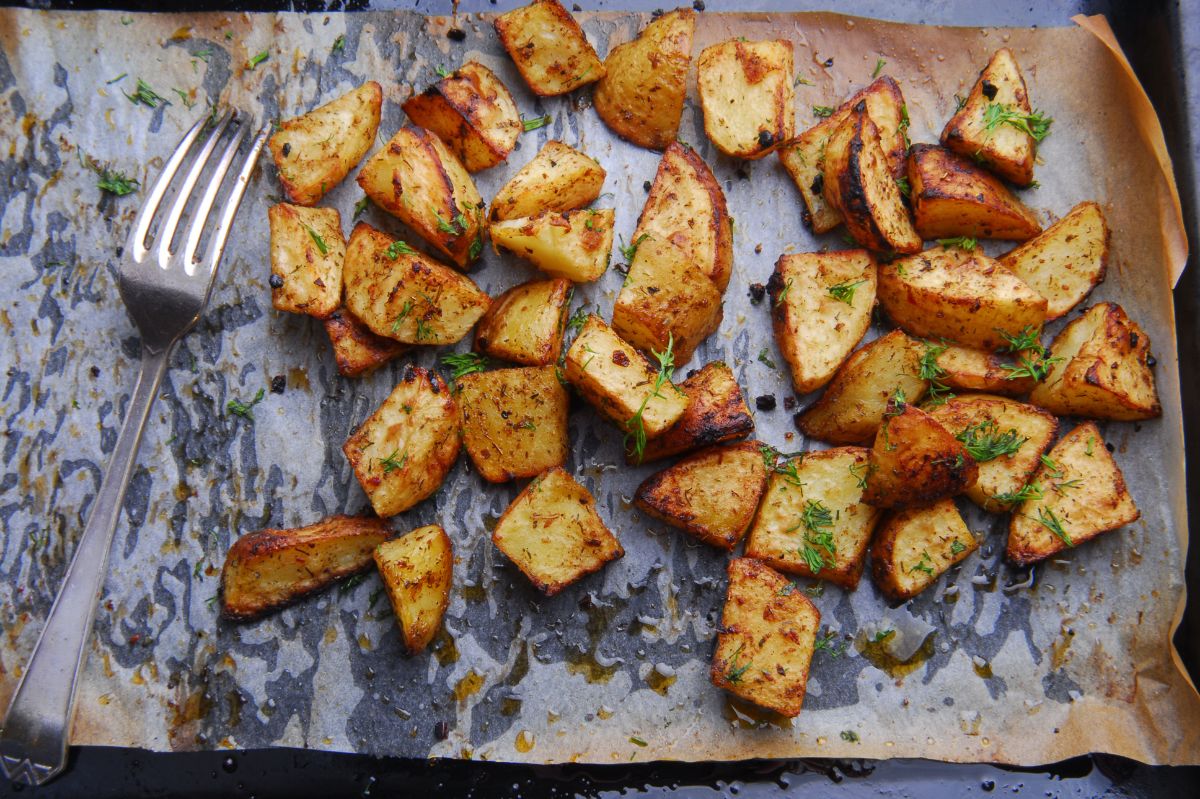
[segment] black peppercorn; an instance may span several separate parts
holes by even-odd
[[[281,289],[284,284],[284,279],[279,275],[273,273],[269,279],[269,284],[272,289]]]
[[[989,101],[995,99],[998,89],[994,84],[987,80],[984,80],[981,87],[982,93]]]
[[[466,37],[466,33],[462,29],[456,28],[452,28],[447,32],[447,36],[450,40],[458,42],[465,41]]]
[[[784,398],[783,405],[785,410],[790,411],[794,410],[796,406],[796,400],[793,396],[788,396]]]
[[[762,302],[765,296],[766,288],[764,284],[760,283],[754,283],[749,286],[749,296],[752,304],[756,305]]]
[[[434,735],[436,739],[440,741],[448,739],[450,729],[448,723],[444,721],[439,721],[434,727]]]
[[[270,386],[271,393],[276,394],[283,394],[286,387],[286,380],[284,375],[277,375],[272,378]]]
[[[1146,365],[1152,368],[1157,365],[1157,359],[1153,355],[1149,355],[1146,359]]]
[[[286,158],[290,155],[291,145],[290,147],[290,142],[285,142],[281,149],[282,156]]]
[[[703,12],[705,9],[705,4],[704,0],[694,0],[693,4],[693,8],[697,11]]]
[[[649,192],[651,189],[651,181],[648,180],[644,181],[643,186],[644,191]]]
[[[756,408],[762,411],[773,411],[776,407],[776,400],[775,396],[771,394],[758,396],[755,400]]]

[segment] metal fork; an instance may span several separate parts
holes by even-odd
[[[224,181],[251,128],[250,118],[229,111],[218,120],[202,119],[186,133],[146,198],[132,228],[119,273],[119,292],[142,337],[141,368],[115,449],[84,530],[29,663],[12,698],[0,734],[0,763],[9,779],[38,786],[57,775],[65,768],[74,700],[99,597],[106,576],[109,550],[148,414],[177,341],[195,325],[206,306],[228,234],[269,129],[265,127],[255,135],[228,190],[203,254],[198,251]],[[169,207],[160,215],[164,199],[192,150],[196,152]],[[198,200],[191,194],[207,168],[209,180]],[[210,163],[221,139],[228,139],[215,164]],[[180,231],[186,210],[191,225]],[[160,221],[154,234],[151,225],[157,217]]]

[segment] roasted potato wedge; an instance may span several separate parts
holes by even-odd
[[[853,95],[828,117],[777,149],[779,159],[799,189],[806,207],[804,222],[816,233],[828,232],[842,222],[841,213],[827,203],[823,195],[825,150],[830,137],[861,102],[877,129],[881,145],[893,176],[898,179],[906,174],[906,158],[908,147],[906,136],[908,120],[905,102],[899,87],[891,77],[884,75]]]
[[[618,336],[599,316],[591,314],[568,350],[565,360],[565,374],[567,379],[596,410],[619,426],[642,444],[662,434],[680,419],[689,404],[688,396],[675,386],[668,377],[659,383],[657,379],[659,373],[642,354]]]
[[[553,595],[585,576],[601,569],[607,562],[622,557],[624,552],[619,542],[607,528],[597,512],[594,497],[562,468],[554,467],[534,480],[516,497],[497,522],[492,534],[492,542],[546,595]]]
[[[1017,365],[1012,355],[996,354],[952,344],[938,345],[935,359],[936,367],[941,370],[940,381],[949,388],[956,391],[972,391],[1015,396],[1027,394],[1038,382],[1030,375],[1017,372]],[[1032,353],[1017,353],[1017,357],[1023,356],[1032,357]]]
[[[1027,328],[1040,329],[1046,317],[1046,300],[1004,266],[979,252],[972,253],[956,248],[937,247],[878,266],[878,298],[887,315],[900,327],[912,335],[936,340],[945,339],[969,347],[990,351],[1006,346],[1005,334],[1016,338]]]
[[[723,316],[722,293],[708,277],[696,268],[688,253],[669,241],[646,237],[636,243],[636,251],[621,290],[614,304],[612,322],[613,329],[627,342],[647,353],[673,351],[675,365],[687,364],[698,345],[719,328]]]
[[[979,468],[975,459],[971,457],[963,443],[929,414],[894,397],[889,403],[870,455],[866,471],[863,501],[877,507],[902,507],[925,504],[964,492],[978,481]]]
[[[227,551],[221,579],[222,614],[225,618],[242,621],[252,619],[292,603],[337,581],[369,568],[373,549],[393,535],[384,521],[374,517],[353,517],[340,515],[327,518],[313,525],[290,529],[266,529],[241,536]]]
[[[749,558],[737,558],[728,565],[729,583],[711,671],[713,685],[787,717],[795,717],[801,711],[820,621],[820,612],[801,591],[796,591],[789,580],[764,564]]]
[[[1077,205],[1064,217],[1039,235],[1000,258],[1000,262],[1047,300],[1047,319],[1057,319],[1079,304],[1106,276],[1110,234],[1102,211],[1095,202],[1084,202]]]
[[[871,544],[872,578],[877,588],[892,602],[903,602],[921,593],[953,566],[965,559],[978,548],[979,542],[968,529],[953,500],[947,498],[928,506],[903,509],[892,513],[880,525]]]
[[[988,510],[1008,510],[1012,503],[1011,499],[1027,482],[1040,463],[1039,458],[1053,443],[1058,427],[1056,417],[1033,406],[1006,397],[983,395],[952,397],[943,404],[926,408],[929,414],[961,442],[978,465],[978,480],[964,492],[975,503]]]
[[[727,40],[705,48],[697,60],[697,86],[707,137],[725,155],[742,158],[761,158],[794,135],[793,44],[788,40],[747,41],[740,38]]]
[[[686,94],[686,79],[690,65],[696,14],[689,8],[679,8],[652,19],[634,41],[621,44],[611,49],[605,60],[605,74],[596,85],[593,102],[596,112],[610,129],[626,140],[643,147],[662,150],[676,140]]]
[[[662,434],[647,442],[641,463],[648,462],[697,449],[746,437],[754,430],[754,420],[731,370],[723,361],[707,363],[701,370],[692,372],[678,387],[688,398],[687,408],[678,421]],[[635,453],[626,449],[626,463],[639,463]]]
[[[381,406],[353,433],[343,446],[343,450],[360,484],[378,515],[388,517],[409,509],[436,491],[457,458],[460,446],[458,405],[441,376],[410,364],[404,368],[401,380]]]
[[[1150,361],[1150,339],[1137,323],[1130,319],[1121,306],[1108,302],[1095,305],[1060,331],[1050,349],[1055,360],[1044,382],[1036,386],[1030,394],[1030,401],[1046,410],[1060,415],[1132,421],[1156,418],[1162,414]]]
[[[506,86],[489,68],[475,61],[470,61],[428,87],[425,91],[410,97],[401,107],[415,125],[435,133],[457,157],[469,172],[473,173],[493,167],[506,160],[524,129],[518,110]]]
[[[794,388],[799,395],[809,393],[828,383],[861,340],[870,326],[876,291],[876,261],[865,249],[852,251],[787,254],[780,256],[767,285],[771,303],[773,327],[776,342],[784,359],[790,366]]]
[[[398,218],[461,269],[481,256],[483,247],[484,203],[469,173],[459,160],[435,134],[419,127],[406,127],[397,132],[383,148],[366,161],[356,180],[373,203]]]
[[[693,149],[678,141],[666,147],[631,241],[636,248],[634,260],[641,249],[640,243],[652,239],[660,242],[668,242],[683,252],[693,265],[713,282],[722,294],[726,289],[732,270],[733,261],[732,246],[733,222],[728,213],[724,193],[707,165]],[[650,256],[651,252],[647,250],[642,257]]]
[[[891,170],[878,129],[867,111],[864,100],[833,131],[826,144],[823,158],[822,189],[825,201],[840,214],[851,236],[862,246],[879,252],[896,253],[912,253],[921,251],[922,240],[914,227],[900,189]]]
[[[379,127],[382,101],[382,88],[376,81],[367,81],[361,86],[332,101],[301,116],[283,121],[267,142],[285,193],[291,202],[306,206],[314,205],[331,189],[341,182],[370,149]]]
[[[535,0],[528,5],[502,14],[493,21],[498,38],[532,91],[539,96],[561,95],[604,77],[606,70],[579,25],[557,0]]]
[[[272,303],[277,310],[311,315],[317,318],[326,318],[339,307],[341,301],[345,244],[341,228],[340,214],[336,209],[312,208],[278,202],[268,209],[270,236]]]
[[[1024,205],[995,177],[969,159],[935,145],[917,144],[911,148],[908,160],[908,173],[911,190],[910,197],[917,231],[925,240],[960,237],[1024,241],[1040,234],[1041,226],[1034,213]]]
[[[796,424],[804,434],[833,444],[860,444],[871,440],[878,429],[889,399],[899,390],[911,402],[919,402],[925,395],[928,385],[920,376],[924,346],[900,331],[894,330],[854,352],[836,374],[821,398],[798,416]]]
[[[375,334],[344,308],[339,308],[323,321],[326,332],[331,342],[338,371],[342,376],[354,378],[366,376],[391,360],[409,350],[409,346]]]
[[[1031,482],[1036,488],[1012,515],[1006,554],[1008,560],[1019,565],[1037,562],[1137,520],[1141,514],[1128,492],[1122,472],[1110,454],[1095,423],[1085,422],[1066,435],[1051,451],[1047,462],[1041,466]]]
[[[572,295],[571,283],[563,278],[524,283],[511,288],[495,299],[476,327],[474,346],[475,351],[511,362],[529,366],[551,365],[557,363],[562,347],[569,302]]]
[[[496,194],[490,206],[490,219],[494,221],[526,218],[553,211],[565,212],[583,208],[599,197],[607,174],[595,159],[558,141],[549,140],[534,158],[519,170]]]
[[[533,263],[540,270],[552,276],[579,282],[591,282],[601,277],[608,268],[613,240],[614,209],[584,209],[569,212],[551,211],[532,217],[491,222],[488,231],[494,247],[502,247]]]
[[[568,455],[567,417],[569,402],[568,394],[557,378],[555,365],[486,371],[464,375],[455,381],[462,418],[463,445],[479,473],[490,483],[506,482],[514,478],[533,477],[552,467],[564,465]]]
[[[851,591],[857,587],[864,567],[867,548],[879,513],[878,509],[862,503],[863,482],[867,472],[868,450],[857,447],[844,447],[821,451],[804,453],[773,469],[769,476],[767,488],[750,531],[745,550],[746,556],[759,559],[782,571],[830,581]],[[773,452],[762,456],[773,460]]]
[[[678,463],[649,477],[641,483],[635,495],[635,505],[645,513],[693,536],[703,542],[722,549],[731,550],[737,545],[752,521],[766,483],[764,457],[757,442],[743,442],[735,444],[713,447],[690,455]]]
[[[993,107],[1018,114],[1023,119],[1033,114],[1025,82],[1017,60],[1009,48],[1001,48],[993,54],[962,106],[948,122],[941,135],[941,145],[967,158],[974,158],[1002,177],[1020,186],[1032,184],[1037,142],[1029,133],[1014,125],[988,121],[993,118],[999,120]]]
[[[467,277],[425,256],[400,240],[396,240],[365,223],[358,223],[351,234],[344,265],[345,307],[374,333],[407,344],[445,345],[455,343],[463,338],[490,306],[492,300]]]
[[[432,524],[412,531],[399,538],[380,544],[374,551],[374,558],[398,622],[406,648],[411,655],[424,651],[439,630],[449,601],[454,560],[452,543],[440,525]]]

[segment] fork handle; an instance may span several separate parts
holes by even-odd
[[[66,765],[70,726],[76,691],[100,593],[104,583],[110,547],[148,414],[165,372],[174,342],[156,353],[143,348],[140,372],[116,446],[82,535],[31,658],[10,703],[0,736],[0,763],[9,779],[35,785],[41,784],[59,774]]]

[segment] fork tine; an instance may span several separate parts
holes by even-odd
[[[192,195],[192,191],[218,142],[231,122],[234,118],[233,112],[226,112],[212,129],[193,161],[182,183],[168,212],[163,218],[159,226],[157,248],[158,265],[162,268],[167,268],[170,261],[171,246],[184,211]]]
[[[145,200],[133,224],[126,250],[136,263],[141,263],[150,252],[145,243],[150,224],[171,181],[203,127],[207,118],[202,118],[194,124],[184,136],[170,157]]]
[[[271,131],[271,124],[266,124],[255,136],[227,197],[220,221],[211,238],[205,256],[210,272],[210,288],[228,236],[234,219],[261,151]]]
[[[239,120],[239,129],[225,147],[192,216],[191,223],[181,255],[186,274],[194,275],[197,262],[196,255],[203,232],[207,226],[211,210],[233,160],[245,139],[250,125],[249,119]]]

